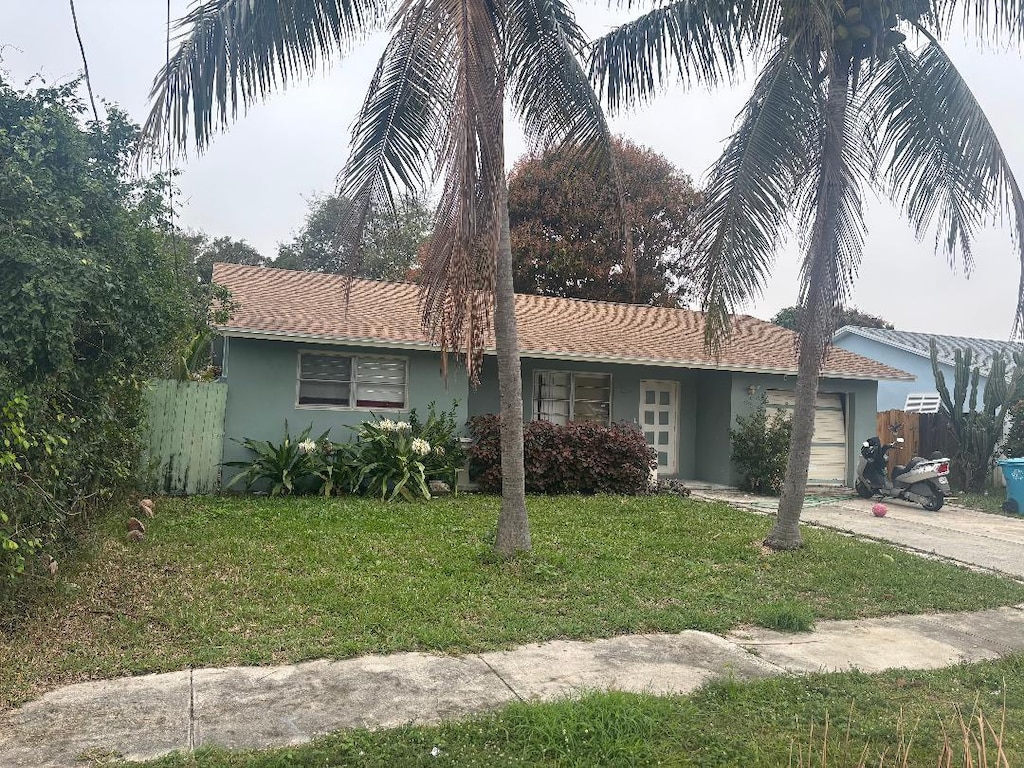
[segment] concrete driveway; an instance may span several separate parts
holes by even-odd
[[[889,511],[884,518],[875,517],[871,511],[873,500],[864,500],[843,489],[821,489],[808,495],[802,515],[804,522],[889,542],[920,552],[1003,573],[1024,581],[1024,516],[1011,517],[984,513],[948,504],[937,512],[929,512],[916,505],[892,499],[884,501]],[[695,497],[724,502],[740,507],[771,513],[777,511],[778,499],[755,496],[738,491],[716,489],[693,491]]]

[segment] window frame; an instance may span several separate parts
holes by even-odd
[[[576,423],[576,375],[589,376],[606,376],[608,380],[608,418],[607,422],[588,421],[579,423],[592,423],[601,424],[606,427],[611,426],[613,419],[614,387],[614,376],[611,372],[603,371],[585,371],[550,369],[538,369],[533,371],[532,379],[531,404],[531,420],[536,421],[540,420],[549,421],[548,419],[542,419],[538,411],[537,404],[538,398],[539,376],[546,374],[569,375],[569,406],[568,423]]]
[[[364,355],[352,352],[326,351],[314,349],[299,349],[296,356],[295,408],[303,410],[318,410],[399,413],[407,411],[409,404],[409,358],[405,356],[372,354]],[[327,356],[348,358],[351,362],[350,405],[346,406],[329,404],[300,403],[302,360],[303,355]],[[399,407],[376,406],[370,407],[357,405],[359,394],[358,365],[360,360],[389,360],[402,362],[404,374],[403,393],[403,404]]]

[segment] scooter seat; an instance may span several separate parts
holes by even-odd
[[[892,477],[895,481],[895,478],[907,472],[909,467],[902,465],[895,465],[892,471]]]

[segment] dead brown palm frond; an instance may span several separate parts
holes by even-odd
[[[454,86],[450,116],[443,133],[441,157],[445,159],[443,189],[423,272],[424,293],[423,319],[444,348],[465,352],[470,379],[476,380],[479,362],[490,328],[490,305],[495,283],[495,257],[499,233],[499,191],[504,182],[503,123],[504,73],[499,60],[500,32],[492,8],[482,0],[437,0],[444,7],[456,52]]]

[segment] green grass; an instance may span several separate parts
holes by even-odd
[[[813,610],[806,604],[790,600],[784,600],[765,605],[757,614],[756,623],[760,626],[775,630],[787,632],[808,632],[813,629],[814,619]]]
[[[976,510],[994,514],[1005,515],[1016,518],[1024,519],[1020,514],[1009,514],[1003,511],[1002,505],[1006,500],[1006,493],[1004,488],[994,488],[985,493],[956,493],[956,499],[951,503]]]
[[[1024,765],[1024,655],[923,673],[902,671],[870,676],[855,672],[770,679],[752,683],[715,683],[689,696],[660,697],[615,693],[592,694],[581,699],[542,704],[515,704],[497,713],[433,727],[407,727],[376,732],[352,731],[321,738],[308,745],[266,751],[231,753],[221,750],[200,750],[194,758],[178,754],[153,763],[161,768],[300,768],[318,766],[580,766],[781,766],[855,766],[863,759],[868,766],[935,766],[944,743],[953,746],[953,765],[962,765],[962,736],[957,706],[967,722],[979,710],[997,733],[1004,727],[1002,742],[1009,765]],[[994,734],[986,733],[987,763],[972,764],[996,766]]]
[[[812,529],[805,530],[805,550],[771,555],[759,546],[771,520],[722,505],[677,498],[531,498],[534,554],[507,562],[493,562],[486,542],[497,518],[497,498],[464,496],[421,504],[389,504],[360,499],[200,498],[162,501],[140,545],[125,542],[123,518],[109,518],[95,529],[92,555],[76,566],[64,566],[48,594],[21,625],[0,638],[0,710],[58,684],[85,679],[227,664],[262,664],[408,650],[470,652],[556,638],[597,638],[624,633],[699,629],[722,633],[738,625],[755,623],[764,605],[789,600],[807,606],[817,620],[943,610],[972,610],[1024,601],[1024,586],[917,557],[883,546]]]

